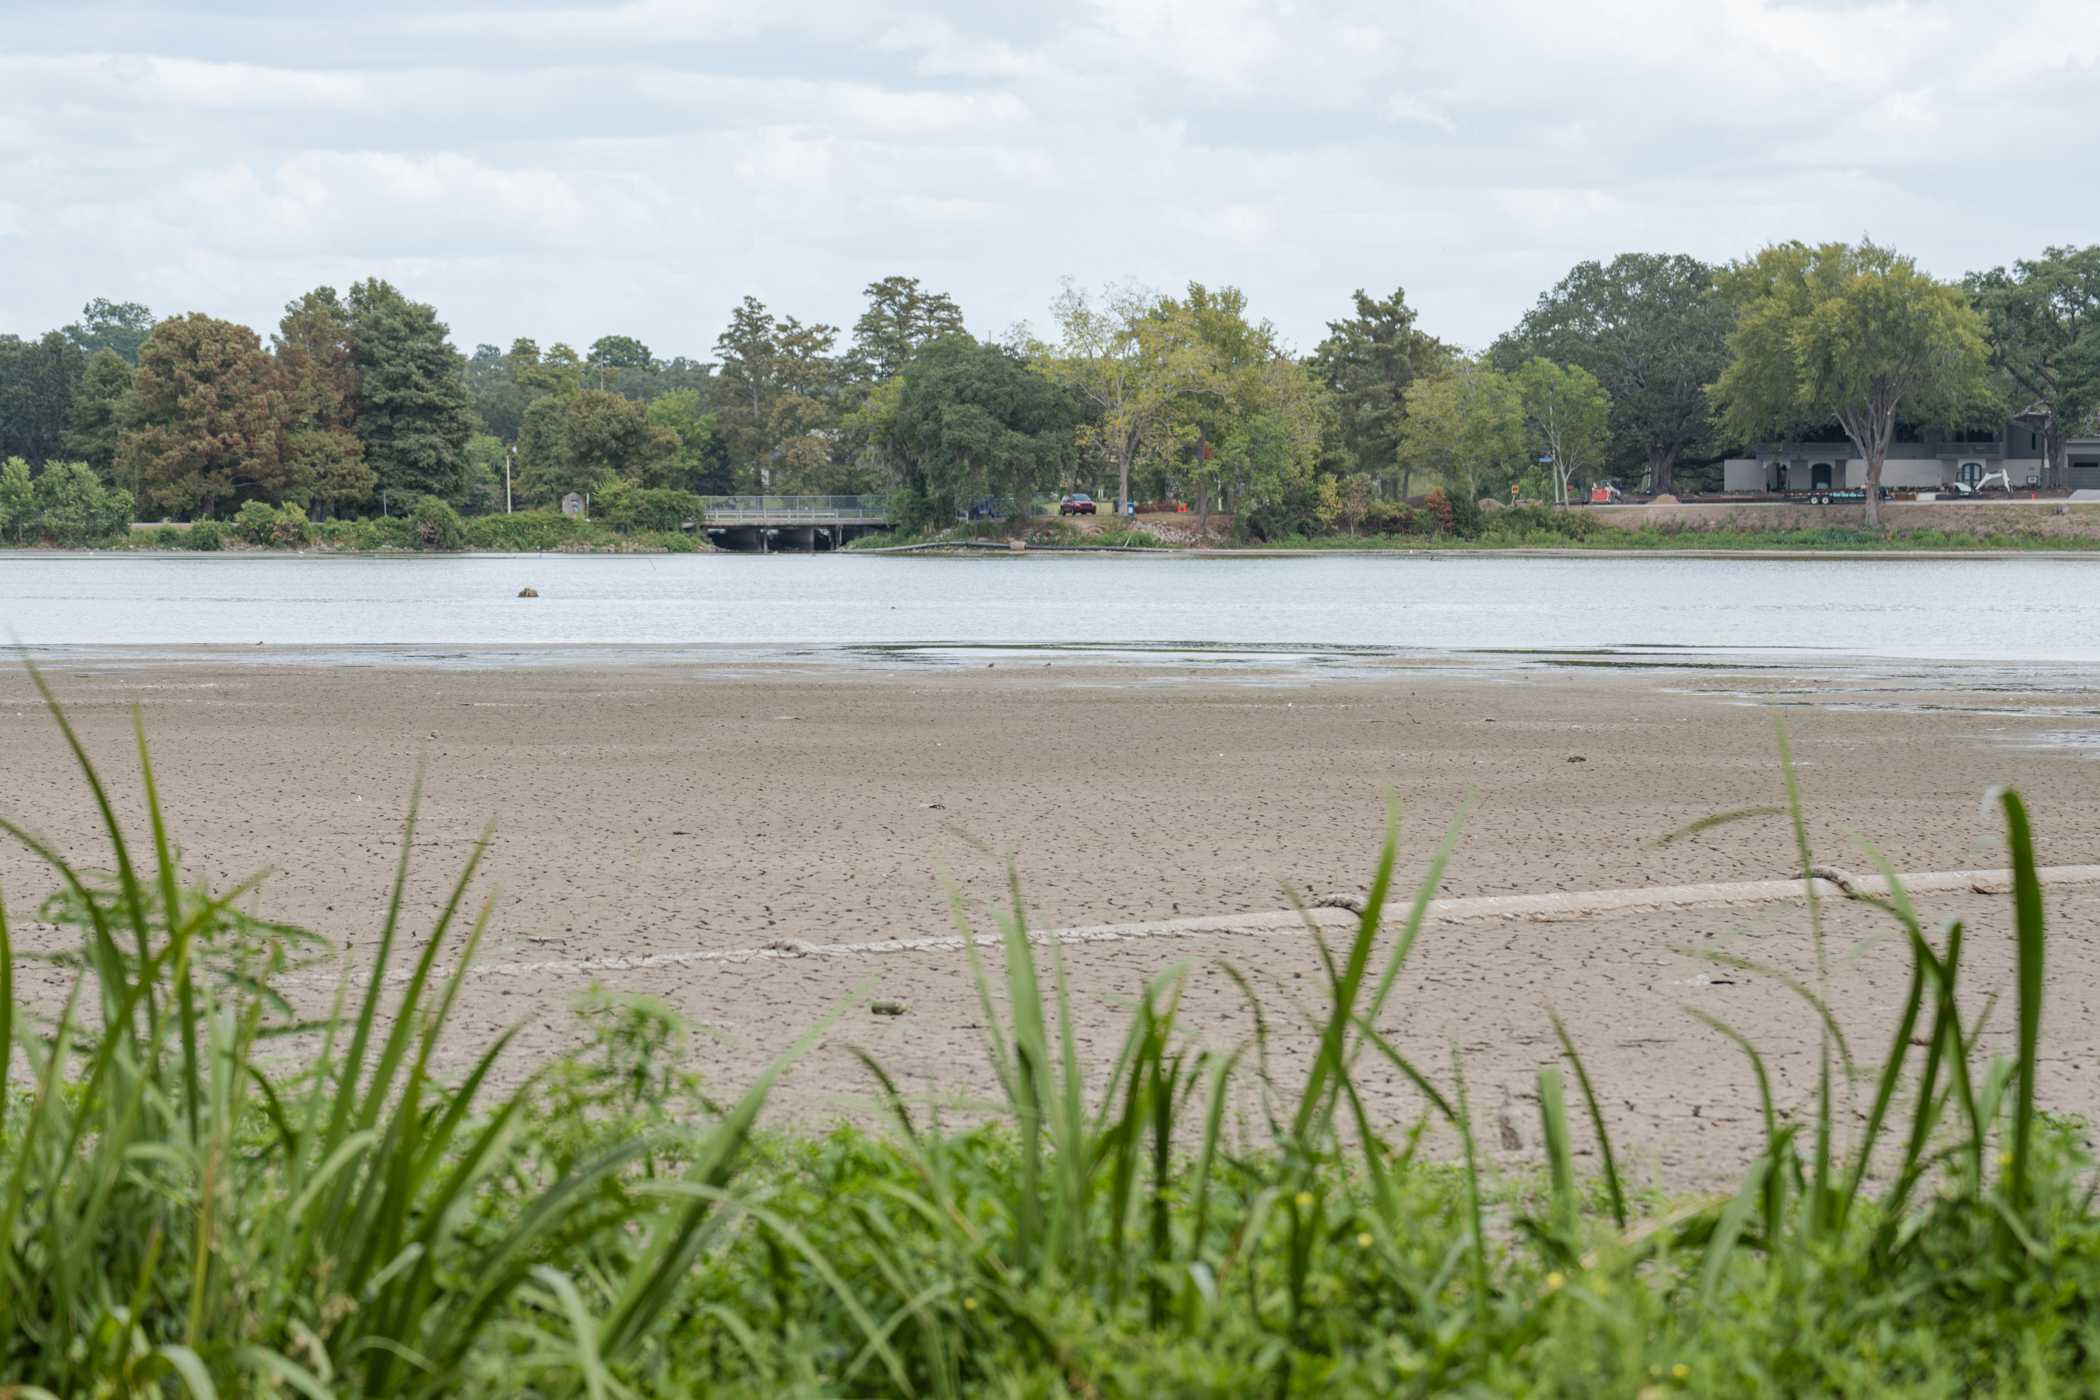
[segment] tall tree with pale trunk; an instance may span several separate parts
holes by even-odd
[[[1038,351],[1044,373],[1068,387],[1092,415],[1079,434],[1081,449],[1090,449],[1118,473],[1118,515],[1128,508],[1132,466],[1177,432],[1186,394],[1213,374],[1213,356],[1185,310],[1175,313],[1163,309],[1158,299],[1131,285],[1109,289],[1097,302],[1069,281],[1052,308],[1059,330],[1059,344]]]
[[[1537,356],[1518,369],[1514,377],[1521,399],[1525,422],[1537,454],[1550,460],[1557,505],[1568,506],[1575,475],[1600,463],[1607,439],[1610,399],[1594,376],[1579,366],[1557,364]]]
[[[1814,246],[1789,241],[1731,265],[1720,276],[1720,290],[1737,309],[1737,325],[1729,340],[1730,361],[1712,392],[1723,425],[1746,443],[1802,425],[1837,421],[1866,463],[1866,520],[1874,528],[1882,522],[1879,496],[1883,467],[1899,420],[1955,425],[1975,421],[1991,410],[1986,325],[1960,289],[1920,271],[1912,259],[1870,242]]]

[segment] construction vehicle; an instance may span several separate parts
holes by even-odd
[[[1994,485],[2002,489],[2008,499],[2012,497],[2013,491],[2008,470],[2002,469],[1982,475],[1973,483],[1957,480],[1951,483],[1952,490],[1960,497],[1980,496]]]

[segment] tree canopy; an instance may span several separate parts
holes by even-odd
[[[1611,401],[1611,465],[1631,475],[1646,474],[1655,493],[1674,490],[1674,471],[1688,458],[1717,455],[1707,391],[1728,361],[1727,339],[1734,313],[1717,291],[1713,267],[1685,254],[1627,253],[1606,262],[1580,262],[1540,300],[1490,352],[1495,366],[1509,372],[1535,356],[1583,368],[1596,378]]]
[[[74,397],[85,371],[85,358],[80,347],[55,330],[31,341],[12,335],[0,335],[0,454],[22,457],[33,464],[60,454],[71,418]]]
[[[1968,276],[1964,286],[1987,323],[1993,365],[2006,381],[2006,398],[2015,413],[2040,420],[2051,486],[2065,485],[2067,437],[2089,428],[2100,405],[2100,245],[2082,248],[2050,247],[2040,257]]]
[[[406,495],[430,495],[455,502],[464,495],[466,476],[465,446],[475,427],[468,410],[462,358],[448,340],[448,331],[430,305],[412,301],[384,280],[370,279],[352,285],[347,302],[350,361],[356,372],[355,430],[379,492]]]
[[[1959,288],[1922,273],[1912,259],[1871,243],[1808,245],[1790,241],[1729,266],[1719,284],[1739,315],[1729,341],[1730,359],[1713,392],[1727,429],[1746,442],[1806,423],[1837,421],[1865,460],[1868,524],[1879,525],[1881,474],[1900,413],[1917,421],[1967,423],[1989,404],[1987,327]]]
[[[1551,471],[1556,505],[1569,505],[1572,485],[1578,475],[1597,466],[1607,445],[1610,399],[1594,376],[1578,365],[1560,365],[1538,356],[1523,364],[1514,375],[1534,456],[1545,459]]]
[[[1436,471],[1452,498],[1470,503],[1484,491],[1498,495],[1523,466],[1525,411],[1517,384],[1508,376],[1480,361],[1461,358],[1436,377],[1417,381],[1409,388],[1400,448],[1401,458],[1411,467]]]
[[[865,290],[868,305],[853,327],[852,369],[856,378],[879,382],[900,373],[919,348],[937,338],[965,333],[962,311],[949,294],[925,290],[916,277],[889,276],[868,285]]]
[[[1395,472],[1408,388],[1419,379],[1439,373],[1453,357],[1449,347],[1417,327],[1417,312],[1407,304],[1402,288],[1383,299],[1373,299],[1361,287],[1352,294],[1353,315],[1327,324],[1329,333],[1312,355],[1311,365],[1333,397],[1337,427],[1337,442],[1351,469],[1380,481]]]
[[[115,460],[118,480],[136,484],[141,503],[169,511],[210,517],[223,507],[229,514],[242,499],[284,500],[291,485],[286,472],[286,437],[289,415],[281,371],[249,328],[197,312],[159,322],[143,344]]]
[[[1013,511],[1024,507],[1033,493],[1055,487],[1072,454],[1075,414],[1069,396],[1008,349],[979,343],[963,333],[936,338],[918,349],[903,369],[901,387],[890,422],[889,439],[904,465],[910,512],[926,522],[947,521],[976,501],[989,496]]]
[[[105,348],[135,367],[138,361],[140,348],[156,321],[146,305],[135,302],[116,302],[97,296],[84,306],[80,321],[66,325],[61,332],[88,357]]]
[[[719,392],[716,396],[717,430],[737,463],[749,470],[760,490],[786,489],[808,475],[815,458],[827,452],[823,444],[810,440],[828,424],[837,377],[832,355],[837,328],[821,323],[806,324],[793,317],[775,318],[758,298],[746,296],[732,314],[731,323],[717,340]]]

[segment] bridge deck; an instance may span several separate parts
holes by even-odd
[[[766,526],[805,527],[831,527],[853,525],[878,526],[889,522],[887,497],[876,495],[842,496],[728,496],[703,498],[707,527]]]

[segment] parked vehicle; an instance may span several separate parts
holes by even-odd
[[[1097,515],[1097,505],[1091,497],[1084,493],[1070,493],[1061,497],[1059,504],[1059,516],[1072,515]]]

